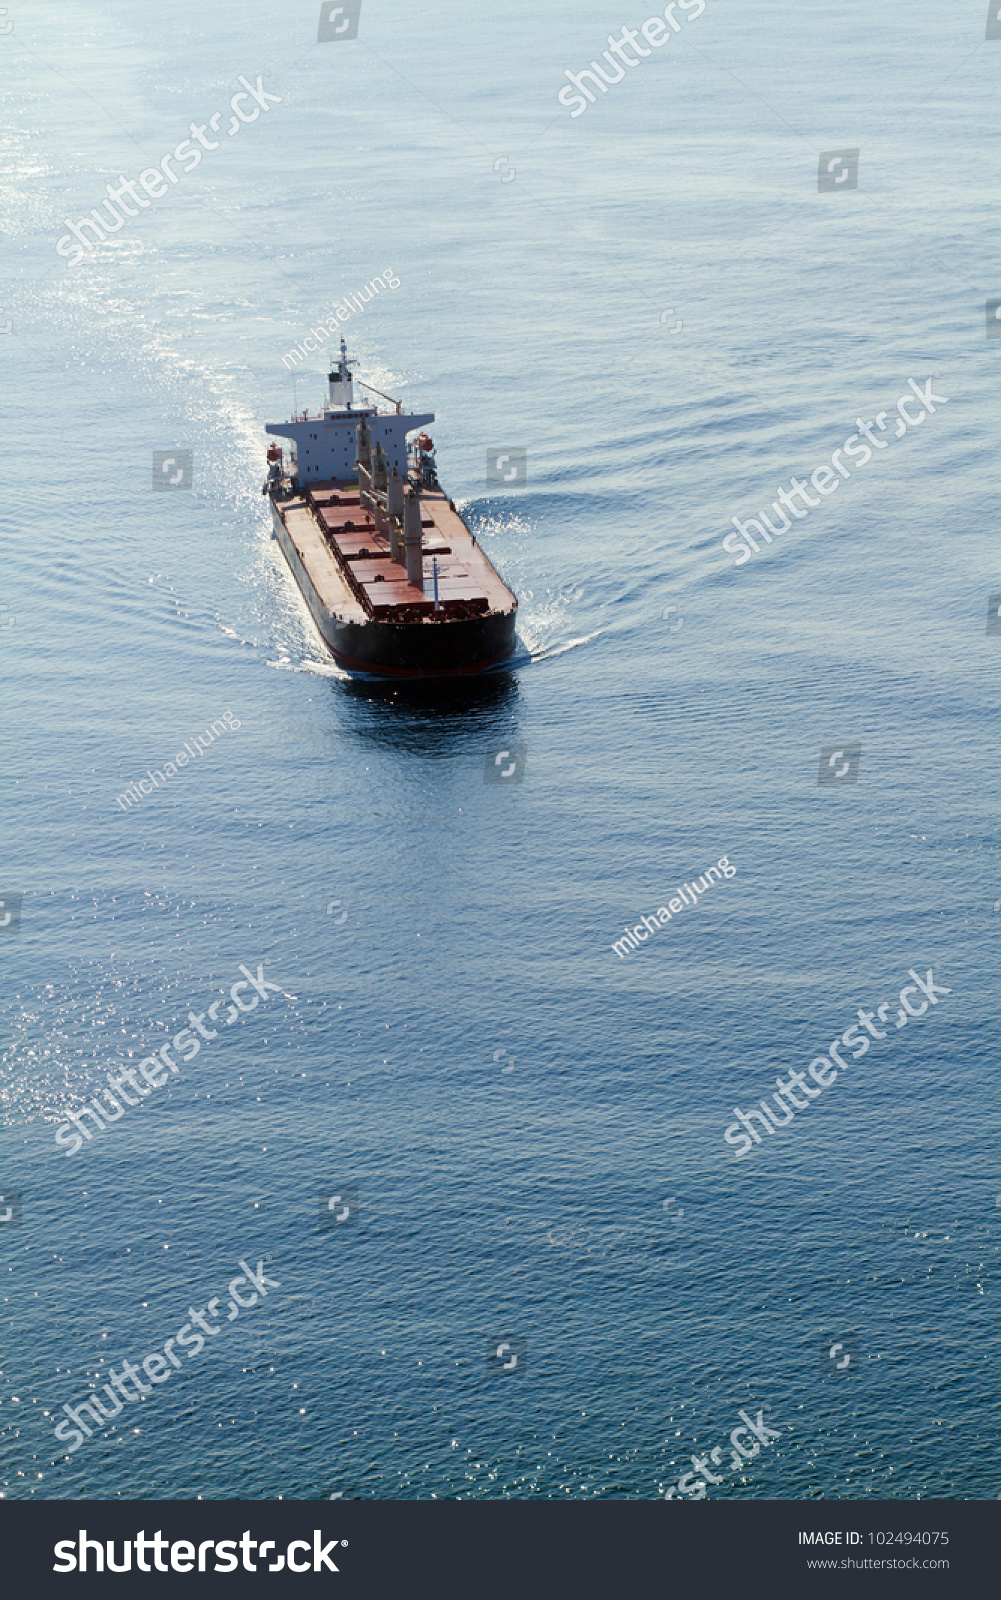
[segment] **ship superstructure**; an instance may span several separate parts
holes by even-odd
[[[304,412],[283,423],[267,423],[266,432],[291,440],[287,462],[280,446],[269,446],[267,482],[275,533],[323,637],[337,660],[351,670],[407,677],[475,673],[506,660],[514,651],[517,602],[438,483],[433,441],[424,429],[435,420],[433,414],[404,413],[401,403],[360,384],[394,409],[355,400],[352,366],[343,338],[338,366],[328,374],[329,402],[314,417]],[[409,434],[419,434],[408,448]]]

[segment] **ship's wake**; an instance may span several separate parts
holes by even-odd
[[[351,681],[352,675],[340,667],[333,661],[321,661],[313,659],[303,659],[297,662],[287,658],[276,660],[268,660],[267,664],[274,669],[305,673],[347,682]]]
[[[547,644],[542,643],[534,645],[528,637],[524,641],[529,653],[513,659],[510,665],[529,664],[536,664],[557,658],[568,652],[589,644],[601,636],[605,630],[599,628],[590,634],[562,642]]]
[[[559,643],[545,644],[534,642],[529,638],[519,638],[519,649],[513,656],[488,671],[500,672],[542,663],[557,658],[570,651],[589,644],[603,633],[604,629],[598,629],[591,634]],[[377,673],[353,674],[338,666],[334,661],[303,658],[297,661],[287,656],[276,660],[268,659],[267,665],[275,669],[309,674],[344,682],[356,681],[360,677],[381,681],[399,681],[394,677]]]

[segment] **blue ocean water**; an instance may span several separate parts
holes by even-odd
[[[615,36],[655,13],[559,0],[491,9],[362,0],[357,38],[317,44],[317,4],[8,6],[3,51],[2,305],[7,481],[0,644],[5,684],[2,896],[23,895],[18,930],[1,935],[0,1194],[4,1319],[0,1389],[0,1489],[11,1498],[690,1497],[696,1455],[710,1498],[998,1497],[998,1353],[998,784],[990,766],[1001,638],[987,631],[988,597],[1001,591],[994,525],[998,359],[984,305],[1000,295],[994,222],[999,41],[984,40],[984,0],[884,5],[714,0],[574,118],[555,96]],[[326,355],[290,373],[281,358],[336,304],[390,268],[399,282],[344,325],[363,377],[416,410],[433,409],[441,479],[520,598],[519,663],[485,683],[420,689],[351,682],[330,662],[268,528],[263,426],[321,398]],[[219,1000],[218,1029],[180,1073],[73,1154],[53,1138],[71,1111]],[[73,270],[55,242],[123,177],[136,177],[222,108],[215,150]],[[721,541],[882,411],[888,443],[804,519],[738,567]],[[887,1036],[741,1160],[724,1129],[883,1002]],[[53,1435],[63,1412],[174,1336],[217,1297],[219,1331],[72,1452]],[[624,957],[612,945],[724,856],[737,870]],[[232,726],[135,808],[115,796],[229,712]],[[898,995],[913,968],[950,992],[898,1029]],[[151,453],[191,450],[191,489],[153,492]],[[486,490],[487,451],[526,449],[526,486]],[[818,193],[820,154],[858,149],[858,187]],[[280,988],[224,1026],[241,963]],[[945,400],[897,439],[893,424],[911,379]],[[820,752],[861,744],[856,783],[818,784]],[[281,99],[229,134],[241,75]],[[761,1410],[774,1437],[733,1465],[728,1435]],[[485,764],[514,742],[527,748],[522,782],[484,783]],[[272,1282],[253,1308],[228,1313],[240,1260]],[[352,1216],[319,1227],[320,1196],[348,1195]]]

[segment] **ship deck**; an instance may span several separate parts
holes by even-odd
[[[391,559],[389,534],[378,529],[372,514],[361,505],[358,482],[334,481],[316,482],[291,495],[275,495],[275,503],[304,568],[325,608],[340,620],[363,623],[371,619],[445,622],[450,616],[512,612],[517,602],[439,486],[420,488],[424,592],[408,582],[405,567]],[[437,561],[438,591],[442,609],[435,613],[433,595],[433,562]]]

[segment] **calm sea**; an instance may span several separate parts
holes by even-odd
[[[0,29],[6,155],[0,187],[6,484],[0,653],[4,671],[2,1004],[0,1487],[9,1498],[630,1497],[662,1496],[709,1456],[710,1498],[999,1496],[998,1165],[998,687],[996,469],[1000,343],[985,335],[985,305],[1001,296],[996,229],[999,41],[984,41],[984,3],[714,0],[573,118],[556,92],[653,6],[362,3],[357,37],[316,43],[318,5],[10,5]],[[363,377],[415,410],[432,410],[441,479],[520,598],[520,657],[512,670],[461,690],[354,684],[330,663],[269,530],[263,425],[322,398],[327,351],[289,371],[281,358],[336,305],[389,269],[399,281],[344,325]],[[883,411],[886,445],[771,545],[737,567],[721,540]],[[218,1026],[180,1073],[70,1155],[54,1139],[70,1113],[219,1000]],[[882,1003],[886,1037],[741,1160],[723,1130]],[[217,147],[72,270],[54,248],[71,223],[189,137],[192,121]],[[69,1453],[52,1431],[70,1406],[155,1351],[168,1376]],[[611,946],[724,856],[737,871],[623,957]],[[224,733],[133,808],[115,797],[230,713]],[[217,1331],[169,1368],[163,1348],[216,1298]],[[227,1026],[241,963],[280,988]],[[896,437],[897,401],[912,380],[946,401]],[[909,968],[950,992],[898,1028]],[[525,484],[486,488],[487,453],[526,451]],[[153,453],[188,452],[191,486],[153,491]],[[240,74],[279,100],[229,133]],[[738,1469],[728,1440],[743,1410],[771,1431]],[[238,1316],[227,1296],[243,1260],[272,1283]],[[823,758],[849,745],[862,751],[844,780],[818,783]],[[513,744],[527,752],[515,779],[485,783],[485,768]],[[821,153],[844,182],[818,192]]]

